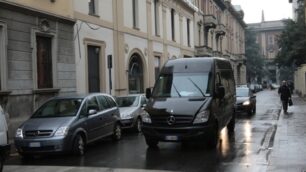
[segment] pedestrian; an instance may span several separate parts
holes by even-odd
[[[280,98],[282,102],[282,106],[285,114],[287,114],[288,104],[289,99],[291,99],[291,93],[290,89],[287,85],[287,82],[286,81],[282,81],[282,86],[278,89],[278,93],[280,96]]]

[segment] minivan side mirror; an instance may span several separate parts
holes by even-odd
[[[99,106],[93,105],[89,105],[88,108],[88,115],[93,115],[97,113],[99,108],[97,107]]]
[[[216,94],[217,98],[221,99],[224,98],[225,94],[225,90],[224,86],[221,85],[217,87],[217,96]]]
[[[146,88],[146,98],[148,99],[152,96],[151,89],[150,88]]]
[[[93,109],[90,109],[88,113],[89,117],[91,115],[93,115],[97,113],[97,110]]]

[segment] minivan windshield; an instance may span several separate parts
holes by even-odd
[[[60,117],[64,117],[75,116],[77,113],[81,105],[83,99],[77,98],[73,98],[75,99],[54,99],[49,101],[43,105],[36,111],[32,117],[33,118],[41,118]]]
[[[209,81],[209,73],[175,73],[171,74],[161,74],[156,84],[152,94],[153,97],[203,97],[210,96],[211,92],[210,82]]]

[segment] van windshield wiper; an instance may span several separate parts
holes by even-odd
[[[203,97],[205,97],[205,95],[199,86],[195,83],[194,82],[192,79],[188,78],[189,81],[199,90]]]
[[[178,90],[177,89],[174,83],[172,85],[176,91],[180,98],[181,97],[182,97]]]

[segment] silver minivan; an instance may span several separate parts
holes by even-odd
[[[80,95],[65,97],[56,97],[49,100],[34,112],[30,119],[26,121],[18,128],[14,139],[16,148],[18,152],[21,156],[28,156],[33,154],[65,152],[72,152],[78,155],[83,155],[87,144],[108,136],[112,136],[115,141],[121,139],[121,128],[119,120],[120,114],[116,103],[113,97],[107,94],[96,93],[80,96]]]
[[[5,114],[1,106],[0,107],[0,172],[2,171],[4,162],[9,153],[10,149],[9,141],[8,136],[8,128],[5,116]]]

